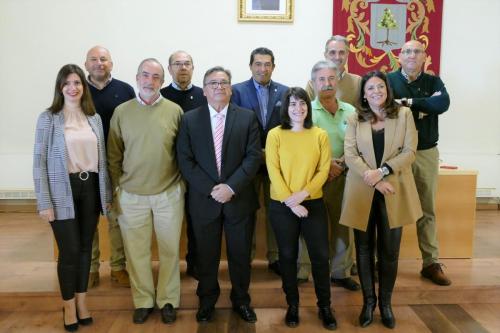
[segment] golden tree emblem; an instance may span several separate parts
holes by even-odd
[[[385,8],[384,11],[381,21],[377,24],[377,27],[380,28],[386,29],[386,40],[382,41],[377,42],[383,46],[386,45],[392,45],[397,44],[389,40],[389,31],[398,28],[397,23],[394,17],[394,16],[389,8]]]

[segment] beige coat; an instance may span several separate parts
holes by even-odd
[[[382,162],[388,164],[394,172],[385,178],[394,188],[396,194],[389,194],[385,196],[385,200],[390,228],[398,227],[416,222],[422,215],[421,207],[412,172],[411,165],[415,159],[415,155],[417,144],[417,133],[412,114],[409,108],[401,107],[397,119],[385,119],[384,150]],[[358,122],[357,115],[349,119],[345,137],[345,161],[349,169],[347,175],[340,223],[359,230],[366,231],[371,207],[375,189],[364,183],[363,178],[363,173],[368,170],[377,168],[373,145],[371,124],[367,122]]]

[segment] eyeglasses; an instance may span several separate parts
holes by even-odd
[[[420,49],[405,49],[400,52],[406,56],[413,54],[416,55],[416,56],[421,54],[425,52],[424,51]]]
[[[230,86],[230,83],[231,82],[223,80],[225,81],[210,81],[206,83],[205,82],[205,86],[209,86],[211,88],[215,90],[216,89],[219,87],[223,89],[228,88],[226,87]]]
[[[190,61],[185,61],[187,62],[175,62],[170,65],[177,68],[179,68],[184,67],[189,68],[193,65],[192,64]]]

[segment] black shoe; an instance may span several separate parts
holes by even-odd
[[[65,310],[63,306],[63,321],[64,329],[69,332],[73,332],[78,330],[78,325],[79,327],[78,321],[72,324],[68,324],[68,326],[65,322],[65,318],[64,320],[65,314]]]
[[[239,305],[241,306],[233,307],[233,310],[245,321],[250,323],[254,323],[258,320],[257,319],[256,315],[253,309],[248,305]]]
[[[213,316],[214,308],[213,306],[208,306],[210,307],[200,307],[197,312],[196,314],[196,318],[197,322],[204,323],[209,322],[211,321]]]
[[[299,309],[298,305],[290,305],[286,313],[285,320],[285,324],[289,327],[293,328],[298,326],[299,324]]]
[[[327,307],[320,307],[319,310],[318,315],[321,320],[322,320],[323,326],[325,328],[329,330],[335,330],[337,327],[337,322],[329,306],[325,306]]]
[[[85,326],[91,325],[93,322],[93,318],[91,317],[83,318],[79,318],[78,313],[77,314],[77,319],[79,324]]]
[[[281,276],[281,273],[280,264],[278,260],[277,260],[273,262],[268,264],[268,269],[274,272],[276,275]]]
[[[176,318],[176,311],[172,304],[168,303],[161,309],[161,316],[163,323],[169,324],[175,322]]]
[[[360,285],[355,281],[351,278],[349,277],[341,279],[331,278],[331,281],[334,285],[339,286],[351,291],[356,291],[360,290]]]
[[[198,272],[195,265],[193,264],[189,264],[187,265],[186,274],[192,277],[197,280],[199,280],[199,277]]]
[[[392,311],[392,308],[390,304],[385,304],[383,305],[379,305],[379,308],[382,320],[383,325],[388,328],[393,329],[395,326],[395,319],[394,315]]]
[[[362,328],[366,327],[372,323],[373,321],[373,313],[376,306],[376,301],[372,300],[371,300],[364,302],[363,307],[359,316],[359,323]]]
[[[153,312],[153,308],[138,308],[134,310],[133,317],[133,323],[138,324],[143,324],[148,319],[149,315]]]

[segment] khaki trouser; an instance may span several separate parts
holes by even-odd
[[[412,166],[413,173],[423,213],[423,216],[417,222],[417,232],[419,247],[422,255],[423,263],[423,268],[438,261],[439,253],[438,249],[437,230],[435,216],[435,199],[437,187],[439,166],[439,152],[436,146],[434,148],[423,150],[418,150],[416,154],[416,159]]]
[[[260,199],[260,191],[262,190],[263,194],[264,202],[260,209],[264,211],[265,220],[262,222],[265,223],[266,233],[266,242],[267,248],[266,257],[269,263],[273,263],[279,259],[278,254],[278,250],[277,243],[275,237],[274,232],[271,226],[268,209],[269,205],[270,197],[270,180],[268,174],[258,173],[253,181],[255,188],[256,193],[259,195],[259,201]],[[254,229],[252,244],[251,255],[251,259],[253,260],[255,256],[256,248],[256,237],[257,221],[256,221]]]
[[[107,214],[108,226],[108,234],[110,245],[110,266],[112,271],[117,271],[125,269],[126,265],[126,261],[125,256],[123,242],[120,229],[118,222],[117,214],[112,210]],[[97,228],[93,240],[92,247],[91,272],[98,272],[100,264],[99,235]]]
[[[323,197],[326,206],[330,228],[330,235],[329,239],[330,249],[330,265],[331,277],[339,279],[350,277],[350,270],[353,264],[353,257],[354,245],[352,229],[339,224],[341,212],[343,195],[345,184],[345,172],[343,174],[331,181],[326,183],[323,187]],[[300,236],[299,253],[299,261],[298,278],[308,278],[310,271],[310,262],[306,247],[303,238]]]
[[[136,195],[122,190],[119,197],[122,213],[118,218],[125,247],[131,284],[132,295],[135,308],[151,308],[156,303],[159,308],[163,308],[164,304],[171,303],[175,308],[179,306],[180,298],[179,244],[184,210],[184,189],[181,182],[172,186],[164,192],[154,195]],[[159,259],[159,273],[155,296],[151,257],[151,244],[153,225],[157,239]]]

